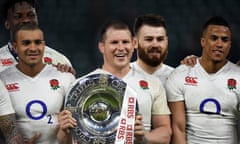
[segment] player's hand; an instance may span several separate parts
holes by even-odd
[[[76,72],[74,68],[65,64],[61,64],[59,63],[56,65],[52,65],[55,66],[59,71],[64,72],[69,72],[73,74],[75,77],[76,73]]]
[[[37,132],[33,137],[28,140],[27,144],[35,144],[36,141],[40,138],[41,134],[40,132]]]
[[[240,66],[240,60],[238,60],[236,64],[239,66]]]
[[[135,120],[134,131],[134,135],[135,139],[133,140],[138,141],[142,141],[144,137],[144,126],[142,120],[142,116],[140,115],[136,115]]]
[[[194,55],[189,55],[191,56],[186,56],[183,60],[182,59],[180,63],[183,64],[190,66],[194,66],[197,62],[197,59],[198,57]]]
[[[59,123],[59,129],[63,131],[68,134],[70,133],[70,129],[76,127],[77,125],[77,124],[76,120],[72,117],[72,113],[71,112],[67,110],[62,110],[64,111],[60,112],[58,117]]]

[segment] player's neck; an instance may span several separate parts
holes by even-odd
[[[147,64],[138,58],[138,60],[136,61],[139,66],[146,72],[149,74],[152,74],[160,68],[163,64],[164,63],[161,63],[157,66],[151,66]]]
[[[209,72],[209,74],[218,72],[227,62],[227,60],[219,62],[215,62],[211,60],[207,60],[207,58],[201,57],[199,60],[199,61],[201,65],[205,70],[208,74]]]
[[[21,72],[30,77],[34,77],[39,73],[40,73],[43,68],[44,68],[45,64],[41,63],[40,63],[36,65],[32,65],[32,66],[21,63],[18,63],[16,66]]]

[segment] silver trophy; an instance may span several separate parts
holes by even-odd
[[[79,80],[73,87],[69,93],[65,105],[65,109],[71,111],[73,116],[77,121],[77,127],[71,130],[73,138],[74,143],[81,144],[109,144],[114,143],[115,137],[120,116],[121,109],[124,95],[126,87],[126,83],[119,79],[111,75],[107,74],[94,74],[83,78]]]

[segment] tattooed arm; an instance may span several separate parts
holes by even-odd
[[[13,114],[15,113],[11,114],[0,116],[0,128],[4,135],[6,143],[9,144],[24,144],[23,138],[22,137],[17,129],[16,124],[15,114]]]

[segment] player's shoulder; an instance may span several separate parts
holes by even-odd
[[[60,55],[65,57],[62,53],[58,51],[53,48],[50,47],[46,45],[45,47],[45,51],[43,52],[57,55],[61,56]]]
[[[44,57],[48,57],[52,59],[54,64],[60,63],[62,64],[66,64],[72,66],[72,65],[69,59],[62,53],[48,46],[45,46]]]
[[[162,85],[162,84],[160,80],[157,76],[149,74],[141,70],[137,69],[136,70],[133,66],[129,73],[127,77],[129,79],[127,80],[134,81],[145,81],[153,84],[154,85]]]
[[[234,62],[228,61],[227,64],[227,69],[229,69],[233,71],[240,71],[240,66],[239,65],[232,63]]]
[[[8,49],[8,45],[6,44],[0,47],[0,51],[6,51],[4,50]]]
[[[199,64],[193,65],[195,66],[190,66],[183,64],[182,64],[178,66],[174,69],[172,71],[169,76],[174,75],[181,75],[187,73],[188,73],[192,70],[197,69],[199,66]]]
[[[45,68],[45,70],[44,70],[46,75],[55,75],[61,77],[61,76],[66,77],[74,77],[74,75],[72,73],[68,72],[62,72],[58,70],[55,66],[51,65],[49,65],[47,64]]]
[[[175,68],[169,65],[165,64],[164,65],[163,63],[162,68],[166,69],[170,71],[173,71]]]
[[[10,76],[15,74],[17,70],[15,66],[11,66],[5,69],[0,72],[0,77],[7,78],[8,77],[12,77]]]
[[[8,45],[5,45],[1,47],[0,50],[0,56],[6,56],[6,54],[9,55],[10,53],[8,49]]]

